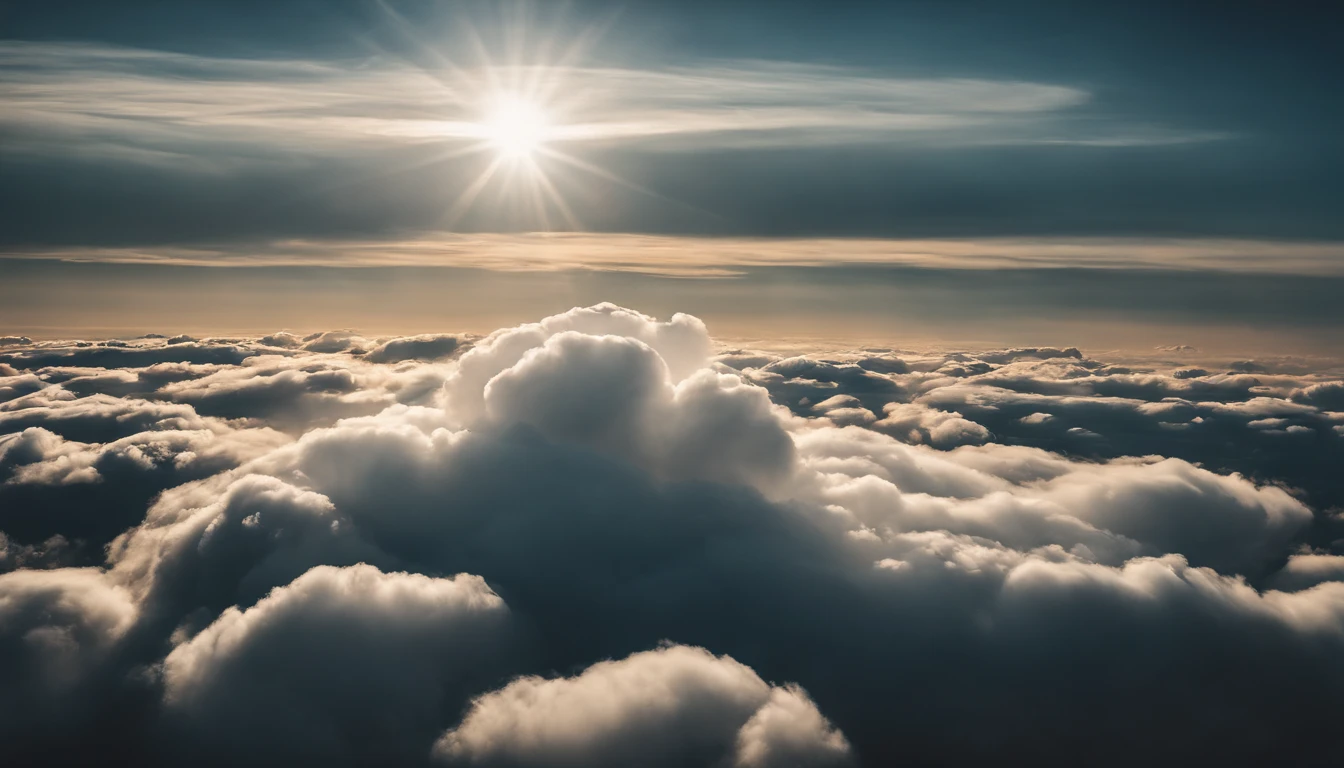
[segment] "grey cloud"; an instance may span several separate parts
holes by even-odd
[[[116,659],[119,643],[133,627],[138,611],[128,591],[106,581],[99,570],[92,568],[62,568],[50,570],[22,569],[0,575],[0,671],[7,681],[0,693],[1,730],[7,737],[7,751],[14,759],[33,764],[60,761],[51,756],[62,753],[65,741],[73,732],[94,733],[92,723],[100,706],[107,702],[100,694],[117,683],[108,679],[107,666]],[[126,748],[139,741],[141,734],[127,733],[121,744]]]
[[[61,389],[79,395],[106,394],[122,397],[133,396],[151,396],[165,385],[202,377],[221,370],[224,366],[216,364],[198,364],[172,362],[155,364],[142,368],[108,368],[48,367],[35,369],[43,382],[60,385]]]
[[[1065,358],[1082,359],[1082,353],[1076,348],[1061,349],[1057,348],[1020,348],[982,354],[975,356],[981,360],[991,363],[1002,364],[1024,359],[1034,359],[1047,360]]]
[[[34,374],[22,374],[6,365],[7,370],[0,370],[0,399],[0,403],[5,403],[43,389],[49,384]]]
[[[143,344],[118,346],[74,345],[44,345],[22,350],[0,352],[0,361],[20,370],[30,370],[52,366],[121,368],[151,366],[157,363],[172,362],[233,365],[256,353],[236,345],[187,342],[172,344],[157,340],[148,340]]]
[[[103,547],[119,534],[143,519],[146,505],[162,490],[213,475],[270,451],[289,440],[269,429],[236,429],[214,421],[197,429],[153,429],[102,443],[83,443],[66,439],[39,426],[0,436],[0,526],[20,547],[42,547],[55,536],[63,539],[60,561],[69,564],[95,564],[103,560]]]
[[[870,370],[856,363],[819,360],[806,357],[794,357],[771,362],[747,374],[751,380],[766,387],[776,399],[782,401],[798,412],[837,394],[845,394],[856,398],[861,405],[871,411],[880,411],[886,403],[902,396],[902,388],[890,377]]]
[[[299,430],[333,422],[342,417],[373,413],[390,403],[390,399],[348,397],[361,390],[355,372],[340,362],[258,358],[258,363],[247,367],[226,369],[197,379],[167,385],[159,390],[160,395],[173,401],[188,404],[199,413],[228,418],[247,418],[263,420],[291,430]]]
[[[226,368],[163,385],[153,391],[152,397],[188,404],[203,415],[259,421],[294,433],[331,424],[342,418],[371,414],[395,403],[416,404],[433,398],[447,372],[433,365],[393,370],[347,354],[301,354],[277,356],[262,354],[237,367]],[[338,344],[343,352],[351,352],[344,334]],[[331,335],[324,333],[315,342],[324,348]]]
[[[70,439],[91,442],[107,441],[152,429],[204,429],[209,422],[188,405],[158,402],[136,398],[121,398],[100,394],[78,397],[56,385],[3,404],[0,410],[0,429],[13,433],[37,425]]]
[[[1188,368],[1175,371],[1172,374],[1173,378],[1180,379],[1184,379],[1197,378],[1209,375],[1209,372],[1203,369],[1195,368]]]
[[[438,334],[406,337],[389,340],[371,350],[364,357],[367,361],[378,363],[394,363],[409,360],[440,360],[451,357],[463,351],[470,341],[458,335]]]
[[[291,333],[282,331],[277,333],[261,337],[258,341],[260,345],[291,349],[302,346],[303,342],[303,338]]]
[[[1283,568],[1272,576],[1271,584],[1277,589],[1294,592],[1312,588],[1323,583],[1344,581],[1344,556],[1332,554],[1308,551],[1291,555]]]
[[[7,535],[0,533],[0,573],[23,568],[45,569],[72,564],[67,562],[70,543],[64,536],[55,535],[37,544],[23,544],[11,541]]]
[[[715,362],[733,370],[739,371],[749,368],[761,368],[780,359],[777,355],[746,350],[734,350],[714,356]]]
[[[1337,381],[1314,384],[1292,392],[1291,397],[1294,402],[1310,404],[1324,411],[1344,411],[1344,382]]]
[[[327,497],[268,476],[242,473],[172,489],[156,499],[140,525],[120,535],[109,547],[113,578],[129,587],[152,610],[151,619],[192,627],[232,605],[249,606],[277,587],[282,587],[309,569],[322,564],[351,565],[361,562],[388,563],[392,559],[362,540],[348,517],[336,509]]]
[[[310,335],[303,338],[302,348],[308,351],[323,353],[328,353],[361,350],[369,344],[368,340],[351,331],[328,331]]]
[[[813,412],[823,415],[832,422],[841,425],[866,425],[875,422],[877,418],[871,411],[863,407],[859,399],[851,395],[844,394],[833,396],[811,406]]]
[[[866,370],[884,374],[893,374],[906,373],[910,372],[910,367],[904,360],[889,355],[868,356],[857,361],[858,365]]]
[[[375,762],[417,763],[424,759],[442,722],[451,717],[470,688],[493,679],[486,667],[497,664],[507,639],[507,606],[479,577],[432,578],[417,574],[385,573],[365,564],[341,568],[317,566],[245,610],[229,608],[192,638],[174,647],[162,664],[164,691],[170,722],[193,736],[188,754],[194,762],[235,765],[237,760],[278,765],[317,761],[327,765],[357,765]]]
[[[1329,415],[1301,401],[1301,391],[1290,384],[1265,394],[1261,381],[1252,378],[1211,376],[1179,379],[1154,375],[1061,379],[1039,374],[1020,376],[1009,382],[989,374],[980,379],[933,387],[915,399],[926,406],[958,411],[986,426],[1000,441],[1037,445],[1099,458],[1160,453],[1262,477],[1278,477],[1326,507],[1344,502],[1344,487],[1326,468],[1344,448],[1328,437]],[[1255,429],[1267,419],[1282,419],[1280,431]],[[1320,386],[1324,394],[1332,391],[1328,384]]]
[[[898,436],[909,442],[918,443],[922,442],[941,448],[951,448],[963,445],[985,443],[990,437],[989,431],[978,423],[962,418],[960,413],[928,408],[917,404],[901,403],[889,403],[884,407],[882,419],[871,424],[874,429]]]
[[[284,437],[266,429],[238,430],[214,424],[215,429],[145,431],[107,443],[89,444],[68,441],[40,427],[30,427],[19,433],[0,437],[0,467],[11,471],[6,482],[13,485],[34,484],[52,485],[100,482],[109,465],[120,461],[144,470],[153,470],[167,464],[179,470],[193,464],[203,478],[240,464],[243,460],[266,452],[287,441]]]

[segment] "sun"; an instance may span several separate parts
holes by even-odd
[[[480,28],[467,17],[456,26],[461,32],[449,41],[421,38],[414,24],[387,2],[373,3],[390,27],[402,33],[404,41],[385,53],[388,60],[407,60],[419,70],[415,80],[431,84],[423,119],[415,121],[418,136],[441,146],[403,165],[394,164],[383,172],[390,175],[435,165],[450,173],[445,186],[457,187],[455,197],[445,207],[438,226],[452,231],[482,201],[501,207],[507,215],[526,217],[531,228],[547,231],[557,228],[552,219],[558,215],[567,230],[585,229],[565,196],[572,194],[594,195],[593,183],[610,184],[664,201],[671,200],[632,182],[586,158],[581,150],[608,135],[602,129],[611,121],[601,119],[605,97],[586,85],[588,69],[580,64],[610,27],[611,18],[576,30],[562,15],[533,17],[545,4],[523,5]],[[454,62],[452,51],[462,50],[471,58]],[[568,29],[573,37],[556,36]],[[457,158],[474,158],[459,164]]]
[[[529,160],[546,143],[549,123],[544,111],[537,105],[517,96],[507,95],[498,98],[482,125],[486,139],[501,157],[511,160]]]
[[[588,160],[572,148],[599,138],[592,110],[602,99],[583,86],[581,59],[608,27],[605,23],[587,27],[568,41],[536,34],[527,15],[506,19],[483,32],[468,21],[458,47],[472,54],[475,60],[454,62],[442,44],[418,39],[411,24],[387,4],[378,4],[392,24],[405,30],[417,53],[416,63],[430,81],[443,87],[434,94],[432,109],[442,112],[423,121],[430,138],[442,138],[442,149],[390,172],[442,163],[452,176],[447,183],[460,188],[441,216],[440,226],[451,231],[482,201],[499,207],[511,222],[527,219],[529,228],[582,230],[584,226],[565,198],[568,194],[593,192],[592,183],[615,184],[646,195],[653,193]],[[454,159],[485,155],[484,161],[458,164]],[[565,24],[547,22],[546,28],[565,29]],[[490,32],[499,32],[500,40],[492,40]]]

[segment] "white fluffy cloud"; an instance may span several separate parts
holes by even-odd
[[[573,678],[551,679],[527,676],[474,700],[462,723],[442,736],[434,752],[447,762],[474,765],[546,766],[701,765],[776,766],[831,765],[846,762],[850,750],[842,734],[834,729],[800,688],[770,686],[751,669],[726,656],[717,657],[701,648],[669,646],[616,661],[598,662]]]

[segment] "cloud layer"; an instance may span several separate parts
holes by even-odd
[[[1327,764],[1342,748],[1332,717],[1344,703],[1344,535],[1336,518],[1344,496],[1334,468],[1344,455],[1338,376],[1292,362],[1213,360],[1186,349],[1105,362],[1073,347],[915,353],[873,349],[799,356],[717,346],[700,320],[680,313],[665,321],[601,304],[475,338],[452,335],[370,339],[349,331],[242,339],[145,338],[100,344],[6,339],[0,361],[0,643],[0,731],[26,764],[63,763],[114,750],[145,762],[510,765],[837,765],[1024,760],[1046,765],[1214,762],[1253,765],[1291,752],[1304,764]]]
[[[1344,276],[1344,246],[1338,243],[1206,238],[1066,237],[943,239],[799,238],[713,238],[623,234],[563,233],[501,235],[428,232],[396,240],[289,240],[231,245],[17,248],[6,251],[5,257],[138,265],[228,267],[450,267],[486,269],[505,272],[591,269],[702,278],[739,276],[762,267],[885,266],[956,270],[1089,268],[1249,274]]]

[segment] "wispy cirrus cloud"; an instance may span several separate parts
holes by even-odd
[[[206,162],[199,154],[237,158],[280,152],[317,153],[479,139],[481,115],[498,91],[523,88],[542,93],[552,112],[548,138],[555,142],[637,142],[650,149],[673,150],[866,143],[921,143],[933,145],[1048,144],[1115,146],[1200,142],[1224,137],[1221,133],[1178,130],[1137,120],[1102,119],[1088,110],[1094,94],[1074,86],[1041,82],[963,78],[904,78],[856,68],[755,60],[721,61],[659,69],[624,66],[502,66],[426,69],[385,54],[357,60],[274,60],[223,58],[78,43],[9,42],[0,43],[0,79],[6,94],[0,124],[11,153],[74,152],[141,162]]]
[[[1307,242],[1236,239],[1111,237],[1028,237],[920,239],[700,237],[613,233],[559,232],[516,234],[430,232],[394,239],[292,239],[207,245],[123,247],[60,247],[8,250],[3,257],[98,263],[223,267],[459,267],[511,272],[530,271],[598,270],[687,277],[733,277],[753,268],[861,265],[970,270],[1056,268],[1121,269],[1258,274],[1344,276],[1344,244],[1329,241]]]

